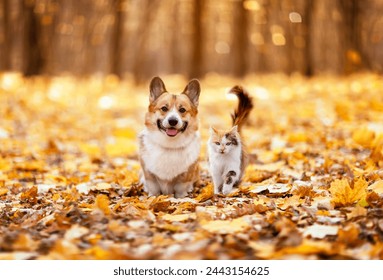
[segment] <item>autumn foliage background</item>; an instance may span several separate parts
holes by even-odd
[[[377,1],[249,1],[121,1],[105,0],[91,1],[27,0],[0,1],[0,167],[0,259],[383,259],[383,92],[382,66],[381,3]],[[170,92],[179,93],[191,77],[199,77],[202,89],[199,114],[203,147],[201,152],[202,184],[186,199],[176,199],[171,196],[148,197],[138,182],[137,134],[143,127],[143,119],[148,103],[148,80],[154,75],[160,75]],[[206,144],[209,126],[230,127],[230,115],[237,102],[225,93],[235,84],[243,85],[253,97],[255,106],[242,135],[252,159],[242,184],[228,196],[214,196],[206,164]],[[174,30],[174,21],[180,25]]]

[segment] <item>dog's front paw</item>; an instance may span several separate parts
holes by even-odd
[[[176,192],[175,194],[175,198],[183,198],[187,196],[188,194],[188,192],[184,191],[186,192]]]
[[[186,183],[178,183],[178,184],[174,186],[175,196],[177,198],[182,198],[187,196],[189,191],[190,193],[193,189],[193,184],[188,182]]]
[[[147,180],[146,180],[143,187],[144,191],[148,193],[148,196],[157,196],[161,194],[161,190],[160,190],[159,186],[157,186],[154,182]]]

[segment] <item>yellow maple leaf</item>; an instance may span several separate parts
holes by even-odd
[[[352,205],[356,202],[366,197],[366,193],[367,183],[363,177],[361,177],[354,183],[354,187],[352,189],[347,179],[337,180],[333,181],[329,190],[332,196],[332,201],[335,207],[348,206]]]
[[[209,183],[209,184],[202,189],[200,194],[195,198],[198,202],[202,202],[207,200],[214,196],[214,192],[213,185]]]
[[[367,128],[365,127],[364,127],[356,129],[353,133],[352,136],[353,141],[362,146],[367,148],[371,147],[375,137],[375,133]]]
[[[94,204],[94,208],[99,209],[105,214],[107,215],[111,213],[111,211],[109,207],[109,200],[107,196],[103,194],[101,194],[97,196]]]

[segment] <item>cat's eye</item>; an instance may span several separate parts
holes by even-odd
[[[168,110],[169,109],[165,106],[161,107],[161,109],[163,112],[167,112]]]
[[[180,108],[179,111],[181,113],[185,113],[186,111],[186,109],[184,108]]]
[[[216,145],[220,145],[220,142],[215,142]]]
[[[229,143],[226,143],[226,147],[227,146],[231,145],[231,142],[227,142]]]

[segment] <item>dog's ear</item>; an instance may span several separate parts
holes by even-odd
[[[182,93],[183,94],[187,95],[192,102],[197,108],[198,105],[199,98],[200,92],[201,90],[199,81],[195,79],[194,79],[190,81]]]
[[[150,102],[154,102],[160,95],[167,91],[165,87],[164,82],[159,77],[155,77],[151,80],[150,87],[150,96],[149,98]]]

